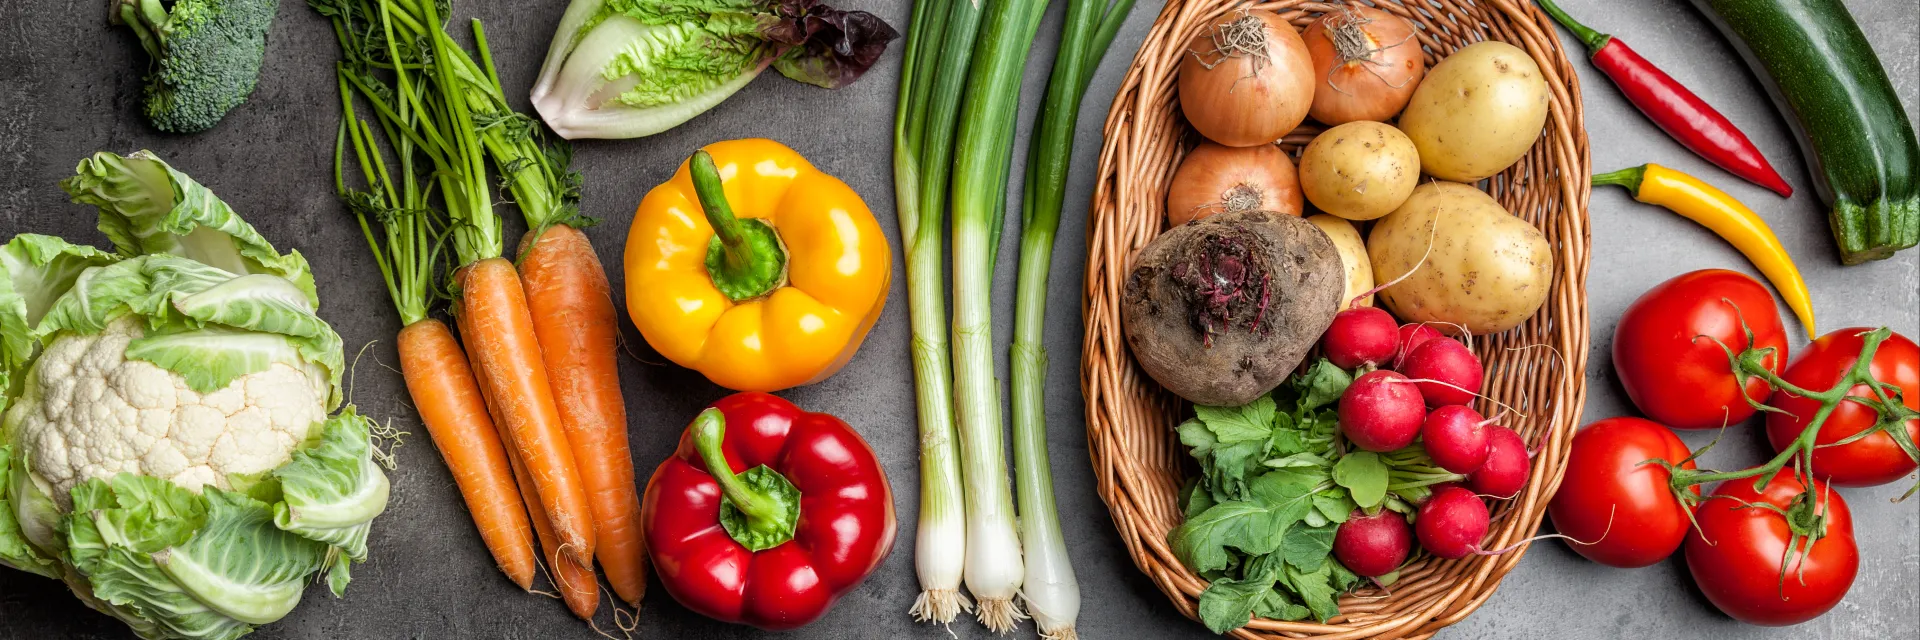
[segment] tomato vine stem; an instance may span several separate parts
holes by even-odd
[[[1736,354],[1723,343],[1714,340],[1727,354],[1736,383],[1743,391],[1751,379],[1758,378],[1774,389],[1819,402],[1820,407],[1807,422],[1801,433],[1768,462],[1751,468],[1728,471],[1697,471],[1677,468],[1669,463],[1671,489],[1683,504],[1694,505],[1701,501],[1691,487],[1726,481],[1755,478],[1755,491],[1762,490],[1775,474],[1797,459],[1801,461],[1800,468],[1810,471],[1819,433],[1826,420],[1842,402],[1853,401],[1873,408],[1879,416],[1874,425],[1831,446],[1864,438],[1877,431],[1887,431],[1909,456],[1920,461],[1920,452],[1907,436],[1904,424],[1920,415],[1887,395],[1890,385],[1873,378],[1871,371],[1873,358],[1882,342],[1892,334],[1885,326],[1863,334],[1860,355],[1836,384],[1822,392],[1805,389],[1782,378],[1768,363],[1779,356],[1773,347],[1753,349],[1754,335],[1742,318],[1742,328],[1749,346]],[[1741,397],[1758,411],[1784,413],[1781,409],[1762,403],[1743,393]],[[1855,386],[1865,386],[1874,394],[1872,399],[1849,395]],[[1918,482],[1901,500],[1914,494],[1920,487]],[[1892,388],[1896,398],[1900,390]]]

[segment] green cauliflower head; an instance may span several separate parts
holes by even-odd
[[[387,505],[389,482],[376,462],[368,422],[349,407],[336,416],[343,365],[340,339],[318,315],[310,269],[298,252],[279,253],[207,189],[143,151],[126,157],[103,153],[86,160],[63,186],[76,201],[98,207],[101,229],[116,245],[114,254],[39,235],[20,235],[0,248],[0,511],[0,564],[60,579],[90,606],[123,620],[144,638],[234,639],[293,610],[312,577],[323,573],[337,596],[348,583],[350,562],[366,559],[369,524]]]

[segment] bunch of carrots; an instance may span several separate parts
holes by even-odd
[[[591,222],[578,214],[579,176],[570,171],[566,148],[547,144],[537,121],[513,110],[504,99],[479,20],[472,23],[479,63],[447,34],[434,0],[327,0],[311,4],[332,22],[344,54],[337,71],[343,113],[335,148],[335,185],[366,236],[404,327],[397,336],[401,367],[410,395],[467,503],[483,541],[508,579],[531,591],[537,565],[543,562],[569,609],[585,620],[595,616],[600,598],[596,558],[616,596],[637,609],[646,587],[646,556],[615,356],[618,320],[605,272],[581,227]],[[505,196],[521,209],[529,229],[517,248],[518,264],[501,256],[504,249],[489,164]],[[430,309],[447,298],[460,340]],[[438,287],[442,273],[450,275],[450,287]]]

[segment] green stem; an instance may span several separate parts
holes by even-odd
[[[1023,593],[1043,635],[1059,635],[1075,626],[1080,603],[1079,588],[1067,552],[1054,497],[1046,439],[1045,396],[1047,357],[1043,339],[1049,272],[1072,155],[1075,126],[1090,75],[1105,49],[1095,48],[1107,0],[1075,0],[1068,6],[1061,46],[1056,56],[1027,168],[1013,338],[1011,349],[1013,448],[1022,545],[1027,555]]]
[[[1707,472],[1675,472],[1670,482],[1672,491],[1683,500],[1692,500],[1691,487],[1725,481],[1759,477],[1756,488],[1760,489],[1777,473],[1798,456],[1811,461],[1821,428],[1840,403],[1846,401],[1851,389],[1857,385],[1873,386],[1879,383],[1871,374],[1873,357],[1879,346],[1891,334],[1884,327],[1863,335],[1861,352],[1854,363],[1836,384],[1824,391],[1809,391],[1787,382],[1764,364],[1773,357],[1751,347],[1741,353],[1729,356],[1730,364],[1748,376],[1761,378],[1772,387],[1821,404],[1794,440],[1767,462],[1755,467],[1731,471]],[[1736,376],[1743,387],[1746,378]]]
[[[778,520],[785,510],[774,499],[747,486],[731,469],[722,447],[725,430],[725,416],[718,408],[708,408],[701,412],[690,427],[693,432],[696,448],[707,471],[720,487],[724,496],[746,517],[749,527],[757,531],[772,531],[778,527]]]
[[[689,161],[690,176],[706,219],[715,233],[706,260],[709,276],[721,293],[736,302],[761,298],[785,285],[787,253],[776,231],[763,220],[737,218],[727,201],[719,171],[711,155],[706,150],[697,150]]]
[[[1567,29],[1588,48],[1590,55],[1597,53],[1610,40],[1611,36],[1597,31],[1575,20],[1550,0],[1537,0],[1538,4],[1557,22]]]
[[[1637,195],[1643,180],[1646,169],[1646,165],[1641,165],[1592,176],[1591,181],[1592,186],[1618,186],[1626,188],[1632,193]]]

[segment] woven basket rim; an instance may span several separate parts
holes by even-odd
[[[1178,493],[1186,450],[1173,437],[1171,428],[1185,404],[1159,388],[1135,365],[1119,325],[1119,292],[1133,254],[1164,227],[1163,205],[1166,184],[1193,134],[1179,116],[1173,86],[1178,57],[1196,28],[1222,14],[1244,10],[1276,11],[1298,28],[1339,2],[1216,0],[1168,0],[1131,65],[1108,115],[1088,229],[1088,263],[1083,305],[1085,328],[1081,382],[1085,402],[1088,443],[1098,490],[1135,563],[1188,618],[1196,618],[1197,597],[1207,584],[1175,559],[1166,543],[1166,531],[1179,520],[1171,498]],[[1475,339],[1475,350],[1487,362],[1487,394],[1512,404],[1537,398],[1512,425],[1526,437],[1535,455],[1527,489],[1513,499],[1494,503],[1487,547],[1500,548],[1525,539],[1537,529],[1559,480],[1585,400],[1585,370],[1589,340],[1586,294],[1590,247],[1588,220],[1590,159],[1578,80],[1548,16],[1525,0],[1368,0],[1356,3],[1381,8],[1413,21],[1430,66],[1436,53],[1486,39],[1502,40],[1526,50],[1541,68],[1550,90],[1548,123],[1542,137],[1521,162],[1484,184],[1498,201],[1547,235],[1555,258],[1553,288],[1539,313],[1520,328]],[[1323,623],[1257,619],[1230,634],[1237,638],[1425,638],[1467,616],[1487,600],[1527,548],[1512,553],[1448,561],[1425,558],[1404,571],[1389,594],[1366,590],[1340,599],[1342,615]],[[1303,144],[1316,129],[1304,128],[1284,140],[1291,145]],[[1525,348],[1542,343],[1553,350]]]

